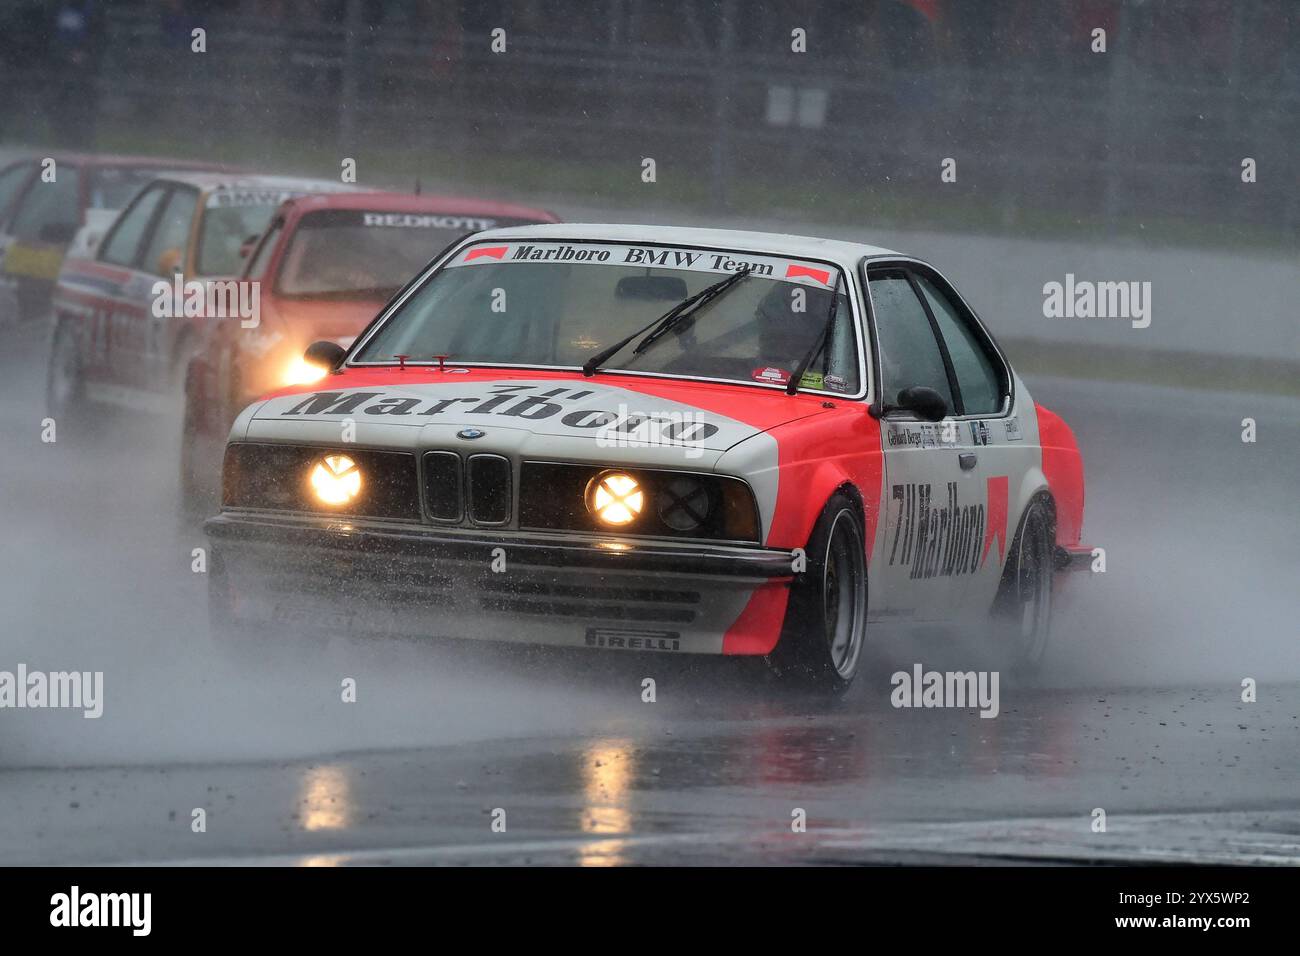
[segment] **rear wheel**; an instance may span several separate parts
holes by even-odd
[[[824,691],[841,692],[847,688],[858,672],[866,637],[867,575],[862,517],[856,503],[847,495],[839,491],[826,503],[807,547],[807,567],[792,586],[788,611],[780,640],[769,661],[782,679]]]
[[[56,324],[51,343],[46,389],[46,413],[55,420],[57,426],[73,432],[85,425],[89,416],[85,394],[84,365],[75,325],[65,318]]]
[[[1041,666],[1050,640],[1055,539],[1055,520],[1050,501],[1039,497],[1031,503],[1024,514],[1007,563],[995,608],[995,620],[1012,670],[1031,675]]]

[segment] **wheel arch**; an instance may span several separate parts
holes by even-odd
[[[1077,545],[1081,539],[1085,499],[1085,482],[1083,461],[1073,431],[1061,417],[1043,406],[1035,404],[1039,435],[1042,481],[1050,490],[1055,501],[1057,544],[1062,546]]]

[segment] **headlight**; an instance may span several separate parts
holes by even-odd
[[[311,472],[310,481],[314,493],[319,501],[325,504],[335,506],[346,504],[356,498],[361,488],[361,473],[354,461],[346,455],[330,455],[321,460]]]
[[[290,361],[283,372],[280,385],[287,386],[310,384],[324,377],[328,371],[324,366],[308,362],[303,357],[299,356]]]
[[[590,512],[602,522],[609,525],[625,525],[635,520],[643,508],[645,496],[638,483],[631,475],[615,472],[606,472],[592,481],[586,493],[587,506]]]
[[[319,447],[293,444],[232,442],[227,446],[222,477],[222,506],[227,509],[248,509],[355,516],[419,522],[421,515],[417,462],[413,453],[346,447]]]
[[[761,544],[760,518],[755,497],[746,481],[731,476],[657,469],[623,469],[576,463],[524,461],[520,467],[519,526],[523,530],[568,531],[595,534],[612,531],[635,536],[661,536]]]
[[[705,524],[711,509],[709,490],[701,481],[692,477],[678,477],[670,480],[662,486],[657,497],[657,509],[660,520],[671,529],[681,532],[693,531]]]

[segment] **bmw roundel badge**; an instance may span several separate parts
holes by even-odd
[[[483,430],[473,427],[468,427],[457,432],[457,437],[466,440],[473,440],[481,438],[486,434]]]

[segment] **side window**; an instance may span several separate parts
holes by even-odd
[[[51,242],[63,245],[71,241],[80,225],[81,217],[79,197],[80,171],[74,166],[61,165],[57,169],[57,177],[54,182],[35,181],[27,191],[14,216],[11,232],[19,240]]]
[[[896,403],[898,392],[905,387],[926,386],[938,391],[952,409],[953,399],[941,353],[925,310],[902,270],[889,270],[868,275],[881,363],[881,398],[887,404]]]
[[[19,195],[22,188],[32,173],[34,167],[29,163],[19,163],[8,167],[0,172],[0,226],[7,220],[7,214]]]
[[[101,248],[100,260],[120,266],[133,267],[145,233],[167,188],[160,185],[151,188],[139,196],[128,209],[121,214]]]
[[[184,261],[197,200],[197,191],[180,187],[174,188],[168,197],[141,261],[141,269],[162,275],[171,273],[181,268]],[[163,268],[162,258],[165,254],[175,261]]]
[[[1002,410],[1003,390],[1000,377],[993,362],[955,303],[934,282],[918,274],[916,279],[929,304],[948,350],[954,369],[963,401],[964,413],[968,415],[995,414]]]

